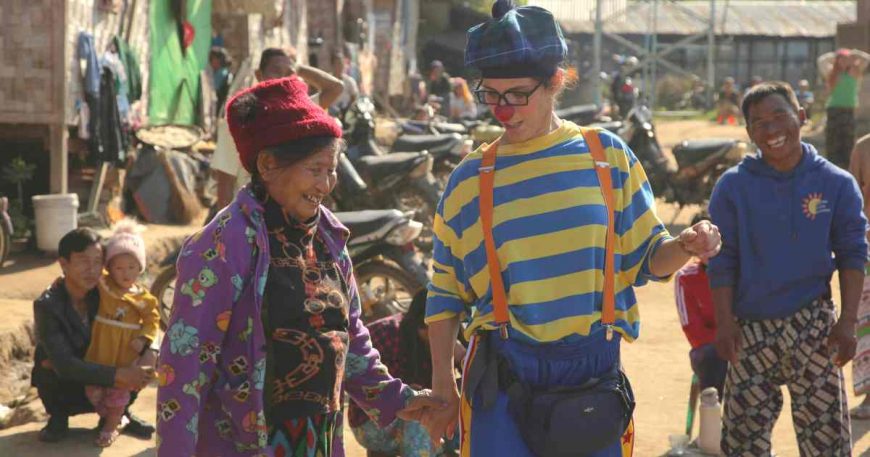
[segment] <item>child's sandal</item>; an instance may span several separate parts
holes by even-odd
[[[100,431],[98,436],[96,440],[95,439],[95,444],[99,447],[105,448],[111,446],[119,436],[119,431],[114,430],[112,431]]]

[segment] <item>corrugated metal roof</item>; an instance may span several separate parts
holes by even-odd
[[[737,1],[716,1],[716,34],[721,35],[741,35],[795,37],[833,37],[836,33],[836,24],[857,21],[856,1]],[[658,1],[657,30],[659,34],[688,35],[705,32],[707,26],[705,22],[710,15],[710,1],[682,1],[678,2]],[[605,18],[604,29],[607,33],[630,34],[645,34],[652,31],[650,16],[652,2],[640,2],[630,2],[626,9],[630,12]],[[557,17],[566,33],[594,33],[594,23],[590,21],[579,21]]]

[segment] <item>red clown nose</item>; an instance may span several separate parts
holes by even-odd
[[[504,123],[510,120],[515,113],[515,109],[513,106],[509,106],[499,105],[494,110],[494,114],[499,122]]]

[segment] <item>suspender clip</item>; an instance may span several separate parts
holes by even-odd
[[[500,323],[499,325],[498,323],[499,329],[499,333],[502,339],[505,340],[509,339],[508,327],[508,323]]]
[[[606,330],[606,339],[607,341],[611,341],[613,337],[613,325],[611,324],[604,324],[604,326]]]

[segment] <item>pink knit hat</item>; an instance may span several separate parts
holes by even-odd
[[[119,222],[114,228],[114,232],[107,242],[106,247],[105,264],[108,265],[112,258],[122,254],[129,254],[136,258],[139,263],[142,271],[146,266],[146,259],[145,244],[140,234],[144,229],[132,219],[126,219]]]

